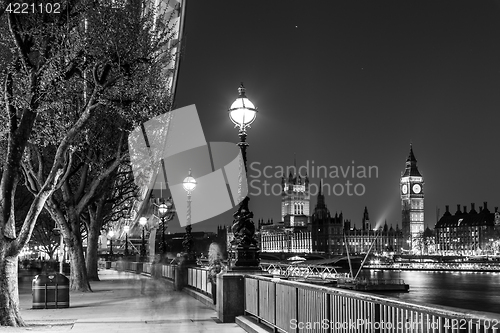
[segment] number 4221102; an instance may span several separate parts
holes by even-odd
[[[36,13],[59,14],[61,11],[61,3],[39,3],[37,4],[33,3],[29,4],[20,2],[22,3],[9,3],[6,9],[6,12],[17,14],[29,14]]]

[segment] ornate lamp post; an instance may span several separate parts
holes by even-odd
[[[187,221],[186,232],[185,237],[183,242],[183,246],[187,256],[186,261],[190,264],[196,262],[195,256],[193,252],[193,245],[194,241],[191,232],[192,228],[191,225],[191,193],[195,188],[197,184],[196,180],[192,177],[191,172],[191,168],[189,171],[188,177],[185,178],[183,182],[183,187],[187,194],[187,208],[186,215]]]
[[[229,116],[231,120],[235,125],[235,128],[238,127],[239,131],[240,142],[237,144],[241,149],[245,170],[246,172],[247,170],[246,150],[249,144],[246,141],[247,134],[246,131],[254,121],[256,117],[257,110],[252,102],[247,98],[245,93],[246,91],[242,82],[238,90],[239,96],[232,104],[229,110]]]
[[[250,199],[248,196],[240,203],[239,209],[233,214],[234,218],[232,228],[234,239],[231,244],[236,256],[233,270],[259,270],[259,250],[257,246],[257,242],[254,236],[255,232],[255,226],[252,220],[254,214],[249,210],[248,203]],[[228,112],[231,120],[239,130],[238,134],[241,141],[237,144],[240,148],[242,155],[245,171],[247,171],[247,166],[246,151],[248,144],[246,141],[247,134],[246,129],[255,121],[257,110],[253,103],[246,97],[246,91],[242,83],[238,89],[239,96],[232,104]]]
[[[58,257],[60,258],[59,261],[59,273],[62,274],[63,274],[63,252],[64,247],[63,234],[61,229],[56,226],[53,230],[53,231],[56,236],[60,236],[59,253]]]
[[[109,256],[112,257],[114,255],[113,250],[113,241],[114,231],[110,230],[108,233],[108,238],[110,241],[110,245]]]
[[[139,222],[142,227],[142,242],[140,254],[142,260],[144,260],[146,256],[146,252],[145,235],[145,227],[148,221],[146,217],[141,217],[139,220]]]
[[[166,255],[167,249],[165,239],[165,233],[166,225],[164,225],[174,218],[175,214],[175,208],[171,197],[169,197],[165,203],[165,201],[158,206],[158,214],[161,220],[162,226],[161,247],[161,251],[162,255]]]
[[[124,255],[126,258],[129,254],[128,249],[128,233],[130,230],[130,226],[126,225],[125,227],[124,225],[125,239],[125,244]]]

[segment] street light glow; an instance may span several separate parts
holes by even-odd
[[[158,206],[158,212],[161,218],[165,216],[168,211],[169,207],[168,208],[167,204],[163,203]]]
[[[232,104],[229,110],[229,116],[232,122],[242,130],[243,130],[255,121],[257,111],[254,104],[246,97],[245,93],[245,89],[242,83],[241,86],[238,88],[239,96]]]
[[[192,177],[191,172],[191,168],[189,171],[188,177],[185,178],[183,182],[183,186],[185,190],[189,193],[194,190],[197,184],[196,180]]]

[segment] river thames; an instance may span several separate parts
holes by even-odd
[[[363,270],[360,274],[361,276],[380,279],[403,279],[410,287],[409,292],[405,293],[393,292],[383,292],[384,295],[396,297],[402,300],[413,301],[429,304],[434,304],[478,311],[484,311],[496,313],[500,313],[500,272],[452,272],[430,271],[395,271]]]

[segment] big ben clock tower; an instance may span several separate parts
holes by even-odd
[[[410,144],[410,152],[406,162],[405,170],[401,177],[400,183],[400,187],[402,210],[402,216],[403,246],[404,250],[415,250],[417,245],[415,240],[418,236],[418,234],[424,231],[424,183],[423,178],[417,167],[417,161],[413,152],[412,146]]]

